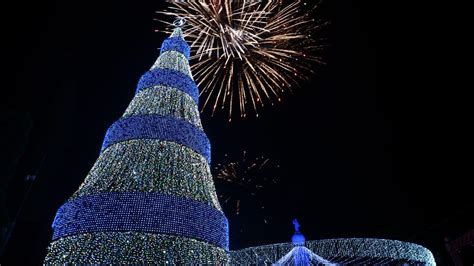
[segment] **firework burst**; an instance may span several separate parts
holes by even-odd
[[[300,1],[203,0],[201,1],[169,1],[170,6],[168,10],[157,12],[174,18],[181,17],[186,19],[186,35],[191,44],[193,55],[191,60],[195,60],[192,66],[193,73],[201,91],[201,95],[204,99],[203,109],[212,106],[212,115],[219,109],[228,110],[229,120],[231,120],[234,108],[238,110],[241,117],[245,117],[250,107],[258,117],[258,109],[266,103],[272,104],[276,101],[280,101],[283,94],[301,81],[308,78],[312,71],[313,63],[321,63],[318,53],[321,47],[317,38],[317,32],[324,24],[314,20],[311,15],[316,8]],[[171,26],[169,22],[160,21]]]
[[[237,161],[232,161],[219,164],[215,167],[214,179],[219,192],[218,196],[223,206],[227,213],[237,215],[249,213],[256,214],[260,217],[265,224],[269,222],[265,210],[266,194],[272,189],[274,185],[278,183],[278,179],[274,176],[280,166],[264,156],[251,159],[247,158],[245,150],[242,157]]]

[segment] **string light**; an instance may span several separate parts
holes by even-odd
[[[305,246],[312,252],[324,258],[332,263],[347,265],[381,265],[390,264],[402,265],[405,263],[411,265],[436,265],[433,255],[429,250],[419,245],[411,243],[394,240],[363,238],[349,238],[345,239],[331,239],[306,241]],[[276,244],[252,247],[234,251],[230,253],[232,264],[241,265],[258,264],[256,263],[265,261],[271,263],[276,262],[282,257],[293,249],[293,243],[281,243]]]
[[[226,265],[229,260],[229,254],[224,250],[198,240],[170,235],[145,233],[141,232],[102,232],[98,233],[89,233],[71,236],[52,242],[48,249],[48,255],[43,263],[47,265],[83,264],[92,265],[122,265],[126,264],[141,265],[155,265],[160,262],[164,263],[168,259],[171,264],[178,265],[206,265],[210,263],[216,265]]]
[[[99,194],[83,196],[69,201],[60,207],[52,226],[54,230],[53,240],[76,234],[99,232],[120,231],[130,231],[147,232],[160,234],[177,235],[200,240],[228,250],[228,223],[223,213],[209,205],[185,198],[157,193],[117,192],[107,192]]]
[[[187,122],[173,117],[161,116],[155,114],[151,115],[138,115],[121,118],[110,126],[105,136],[101,151],[105,150],[109,147],[117,143],[129,140],[138,139],[157,139],[174,142],[190,148],[202,155],[210,163],[210,143],[206,135],[202,130]]]
[[[217,209],[221,208],[218,202],[209,166],[205,158],[191,149],[172,142],[157,140],[132,140],[115,144],[101,154],[79,189],[71,198],[87,195],[96,194],[108,191],[113,192],[127,191],[140,192],[157,192],[165,194],[180,196],[207,203]],[[136,174],[144,178],[139,179],[133,178]]]
[[[147,89],[136,94],[123,116],[124,117],[139,115],[147,115],[154,114],[162,116],[178,117],[192,124],[202,130],[202,126],[198,110],[193,99],[189,95],[171,87],[163,86],[155,86],[155,87]]]

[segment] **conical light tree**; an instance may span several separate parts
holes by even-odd
[[[134,97],[122,117],[110,126],[106,134],[100,155],[79,189],[58,210],[52,226],[54,231],[44,264],[222,264],[228,263],[228,222],[219,204],[210,170],[210,143],[202,128],[198,110],[198,89],[190,71],[189,58],[190,49],[184,39],[182,30],[178,27],[162,44],[160,56],[150,70],[141,77]]]

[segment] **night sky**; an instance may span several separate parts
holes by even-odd
[[[440,98],[433,102],[427,93],[399,80],[408,71],[400,67],[390,69],[391,75],[382,79],[377,73],[381,68],[379,18],[376,8],[360,1],[324,1],[318,13],[319,18],[332,23],[321,32],[329,45],[322,54],[326,65],[315,67],[316,74],[292,94],[287,94],[281,103],[266,107],[257,119],[253,117],[228,123],[226,114],[221,113],[213,117],[206,111],[201,116],[204,128],[211,142],[213,164],[224,162],[226,157],[239,158],[245,149],[250,157],[264,156],[281,165],[274,173],[280,181],[260,196],[265,202],[268,223],[264,224],[261,216],[251,204],[242,206],[242,215],[229,212],[231,250],[256,245],[289,241],[293,230],[292,219],[297,217],[307,239],[366,237],[397,239],[426,245],[442,262],[445,258],[443,237],[456,237],[471,228],[474,202],[468,180],[473,177],[462,169],[469,161],[455,150],[463,143],[457,139],[458,122]],[[2,111],[29,112],[33,122],[26,149],[10,184],[8,203],[12,214],[17,209],[27,189],[23,176],[38,171],[38,175],[24,204],[2,261],[6,264],[40,264],[53,232],[50,227],[57,209],[79,186],[96,160],[107,128],[120,117],[132,98],[139,78],[156,60],[164,34],[153,32],[161,25],[152,20],[158,16],[154,12],[165,6],[159,1],[97,1],[91,5],[79,1],[48,1],[15,4],[9,11],[13,16],[8,22],[8,66],[13,72],[3,84]]]

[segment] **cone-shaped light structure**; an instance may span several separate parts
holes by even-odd
[[[218,202],[210,170],[210,143],[202,128],[198,110],[198,100],[199,92],[190,72],[189,61],[190,50],[178,26],[171,35],[163,42],[160,55],[151,69],[142,76],[138,84],[135,95],[122,117],[110,126],[106,134],[99,157],[80,187],[59,209],[52,225],[54,232],[45,260],[46,264],[194,264],[222,264],[228,262],[228,222]]]
[[[305,247],[305,238],[303,234],[299,230],[300,226],[296,218],[293,222],[295,229],[292,239],[293,249],[284,256],[277,261],[274,265],[302,266],[311,265],[337,265],[317,255],[309,249]]]

